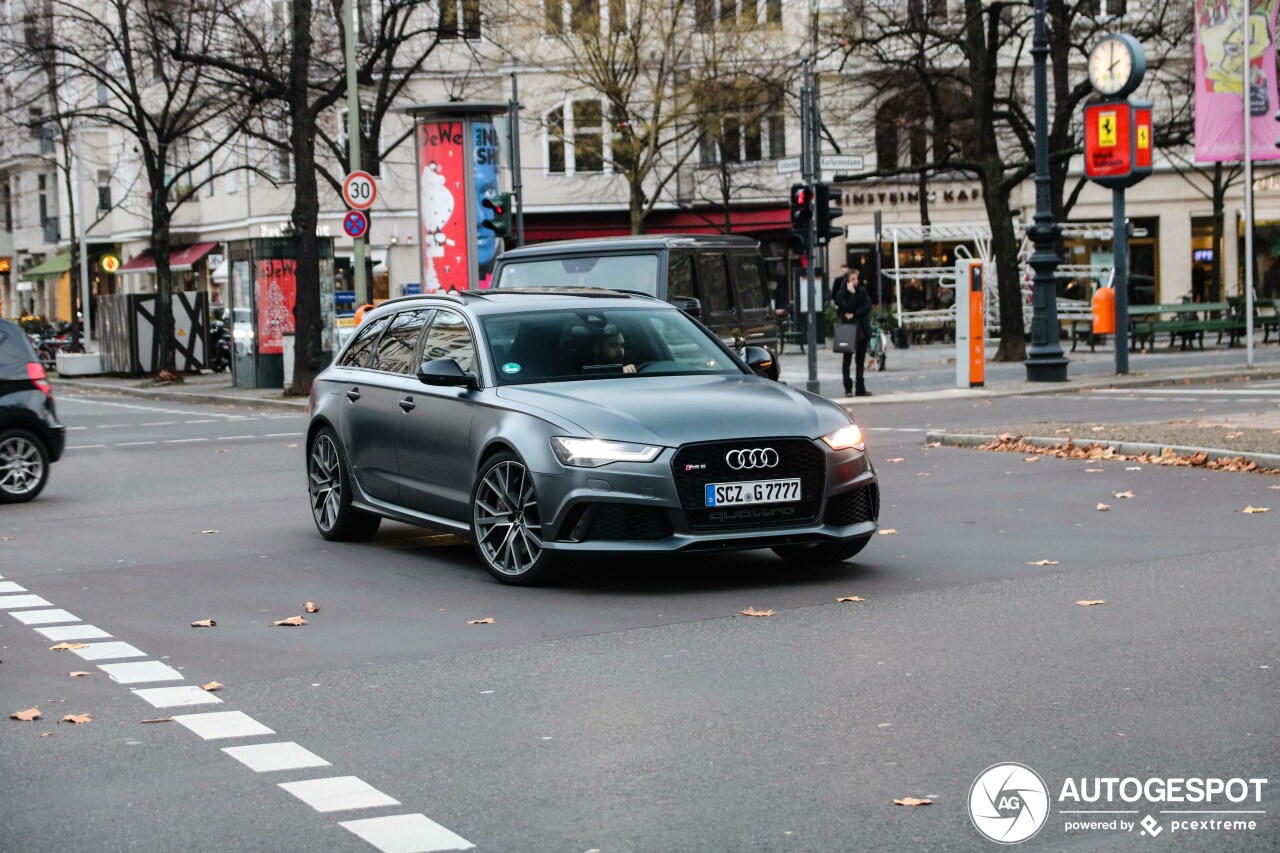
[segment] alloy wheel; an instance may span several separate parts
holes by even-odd
[[[342,489],[342,482],[339,455],[332,439],[326,434],[320,434],[313,444],[308,466],[312,511],[317,525],[323,530],[328,531],[333,529],[338,520],[341,507]]]
[[[44,463],[40,450],[31,439],[21,435],[12,435],[0,444],[0,489],[15,497],[21,497],[39,488],[44,476]]]
[[[503,461],[489,469],[477,490],[473,514],[478,546],[487,562],[497,571],[507,576],[519,576],[530,570],[537,561],[543,549],[541,524],[532,481],[525,466],[515,461]]]

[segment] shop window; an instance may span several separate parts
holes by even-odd
[[[603,129],[603,108],[598,100],[575,100],[544,113],[544,131],[547,171],[553,174],[567,174],[601,172],[605,170],[605,159],[611,152],[606,151]]]

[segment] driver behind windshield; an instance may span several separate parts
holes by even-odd
[[[594,358],[594,365],[620,365],[623,373],[632,374],[637,372],[635,364],[626,362],[626,345],[624,336],[614,325],[610,324],[604,327],[603,333],[592,342],[591,350]]]

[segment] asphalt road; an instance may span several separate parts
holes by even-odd
[[[0,509],[0,579],[109,634],[88,643],[128,642],[141,657],[91,661],[49,649],[57,640],[20,621],[33,604],[0,615],[0,713],[40,706],[42,721],[0,720],[0,848],[29,850],[374,849],[340,823],[417,813],[485,851],[994,850],[972,827],[965,804],[976,774],[997,761],[1024,762],[1056,789],[1066,777],[1273,777],[1280,748],[1276,681],[1280,479],[1257,475],[1023,457],[920,445],[925,430],[1041,420],[1127,423],[1274,410],[1280,395],[1245,397],[1193,386],[1197,396],[1079,394],[873,405],[859,410],[882,481],[884,529],[857,560],[838,568],[791,569],[765,552],[579,566],[554,589],[509,589],[495,584],[457,540],[388,522],[372,544],[328,544],[314,531],[303,492],[302,415],[67,393],[59,397],[71,447],[39,502]],[[1280,847],[1276,795],[1265,785],[1252,832],[1064,832],[1060,804],[1028,848],[1250,850]],[[278,784],[354,776],[399,804],[374,805],[319,811]],[[177,722],[142,725],[141,719],[239,711],[275,732],[207,740]],[[221,748],[294,742],[329,765],[255,772]],[[217,680],[222,704],[156,708],[130,691]],[[117,685],[96,666],[152,660],[174,668],[181,681]],[[321,605],[302,628],[268,627],[299,613],[307,600]],[[1135,804],[1127,820],[1185,807]],[[745,607],[776,610],[769,619],[734,616]],[[57,724],[65,714],[93,714],[90,725]],[[894,806],[905,795],[933,799],[929,807]]]

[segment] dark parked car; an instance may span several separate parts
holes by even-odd
[[[757,240],[741,236],[655,235],[550,242],[508,250],[497,260],[491,285],[496,288],[563,287],[590,287],[647,294],[671,302],[700,320],[734,349],[749,345],[765,347],[775,356],[768,374],[770,378],[778,379],[781,334]]]
[[[43,490],[48,478],[51,464],[59,459],[65,447],[65,428],[57,419],[52,387],[47,379],[45,370],[24,331],[15,322],[0,319],[0,503],[14,503],[32,500]]]
[[[383,517],[467,535],[490,574],[503,583],[526,584],[544,581],[561,555],[586,552],[664,552],[770,548],[783,558],[807,563],[842,561],[860,552],[876,530],[879,506],[878,481],[859,430],[846,411],[828,400],[763,378],[772,357],[762,348],[746,347],[743,359],[681,311],[655,298],[592,290],[500,290],[392,299],[369,313],[350,342],[313,385],[306,455],[312,513],[321,535],[337,541],[372,538]]]

